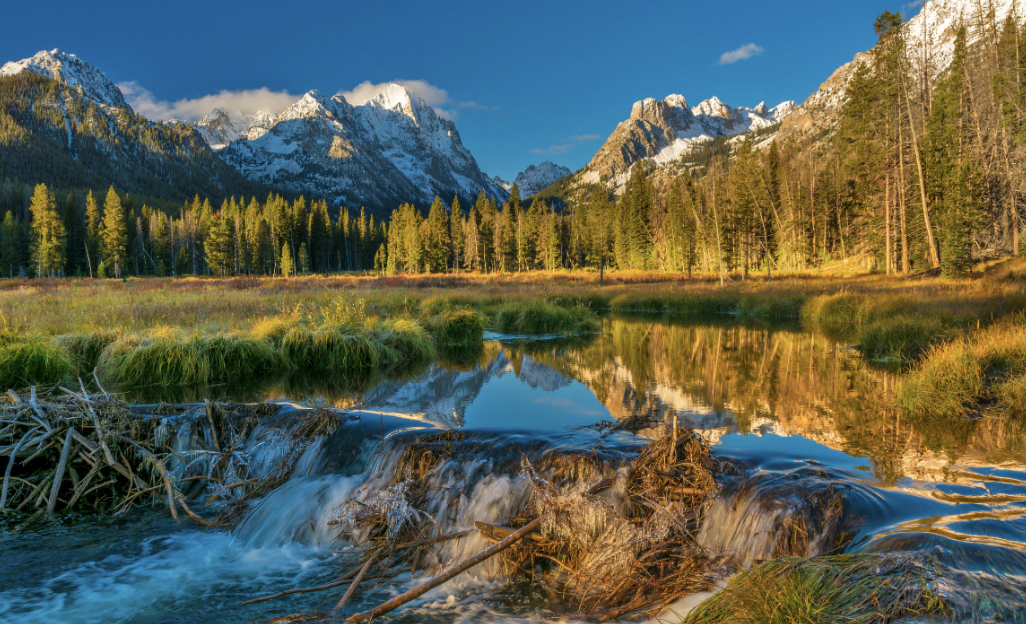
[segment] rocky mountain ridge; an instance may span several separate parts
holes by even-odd
[[[634,103],[629,119],[619,124],[585,169],[583,180],[589,183],[597,182],[604,176],[615,180],[623,178],[634,164],[644,159],[650,159],[660,164],[671,162],[690,152],[694,145],[712,140],[717,137],[727,137],[763,129],[783,121],[795,108],[794,102],[785,102],[771,109],[762,103],[753,108],[734,108],[713,97],[690,109],[683,95],[673,94],[662,100],[648,98]]]
[[[50,51],[41,51],[29,58],[5,63],[0,69],[0,77],[13,76],[26,72],[32,72],[55,80],[65,85],[80,96],[106,106],[118,108],[127,108],[122,92],[95,67],[73,55],[65,53],[58,49]]]
[[[341,95],[330,97],[313,90],[277,115],[266,128],[260,127],[256,137],[251,127],[246,137],[239,128],[240,137],[219,152],[223,159],[253,181],[299,193],[316,190],[318,194],[336,203],[389,209],[401,202],[430,203],[437,194],[449,201],[455,194],[472,201],[480,191],[504,201],[509,193],[484,175],[471,154],[463,145],[455,124],[439,116],[427,103],[401,85],[388,83],[375,97],[352,105]]]
[[[569,168],[557,165],[548,160],[537,165],[530,165],[516,177],[515,182],[522,198],[528,198],[547,188],[559,180],[573,173]]]

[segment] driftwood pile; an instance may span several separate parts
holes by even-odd
[[[0,488],[0,520],[18,526],[60,514],[125,513],[137,505],[165,506],[176,520],[180,515],[205,526],[227,526],[240,517],[250,500],[281,484],[291,473],[294,462],[310,440],[337,425],[338,415],[314,410],[272,441],[282,447],[276,465],[261,475],[249,475],[245,440],[252,427],[279,409],[274,403],[254,406],[210,403],[182,408],[159,406],[144,413],[103,390],[97,379],[99,391],[89,392],[80,380],[78,392],[62,387],[40,390],[34,387],[20,394],[11,390],[0,396],[0,466],[3,476]],[[192,418],[191,448],[174,450],[177,428],[169,422],[184,415]],[[219,514],[212,520],[193,512],[187,501],[204,494],[203,503]]]
[[[587,462],[574,461],[537,470],[525,456],[521,466],[533,489],[530,505],[506,527],[477,523],[476,528],[442,534],[434,519],[418,511],[428,477],[439,462],[451,456],[464,437],[458,431],[431,435],[410,444],[399,461],[394,485],[369,499],[348,501],[337,509],[329,521],[343,535],[358,536],[361,546],[352,553],[351,569],[328,585],[282,592],[248,602],[259,602],[297,593],[327,590],[349,586],[331,613],[294,614],[266,622],[314,621],[334,618],[358,590],[369,593],[404,569],[427,571],[433,575],[425,583],[374,608],[350,616],[347,621],[371,622],[490,558],[499,557],[509,580],[537,581],[562,594],[566,616],[602,622],[618,618],[647,618],[684,595],[706,590],[736,570],[732,563],[704,552],[694,540],[705,501],[717,488],[716,476],[736,469],[712,456],[706,443],[692,432],[674,430],[652,442],[612,477],[588,479]],[[443,542],[462,538],[477,530],[494,545],[465,560],[442,564],[433,548]],[[569,473],[586,478],[558,478]]]
[[[0,400],[0,460],[5,463],[0,496],[0,513],[28,514],[28,521],[65,512],[124,512],[141,501],[165,500],[172,514],[177,518],[179,509],[194,517],[184,501],[176,498],[176,489],[168,477],[164,461],[158,456],[163,450],[155,435],[159,420],[137,418],[116,396],[101,391],[91,395],[80,381],[80,392],[61,388],[40,392],[34,387],[22,395],[10,390]]]

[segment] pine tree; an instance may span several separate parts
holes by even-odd
[[[301,274],[308,274],[310,271],[310,257],[305,243],[300,243],[298,258],[299,262],[299,269]]]
[[[211,274],[219,276],[228,276],[233,274],[234,264],[233,252],[234,246],[234,236],[233,219],[222,210],[213,215],[205,242],[205,258]]]
[[[127,229],[125,212],[121,201],[113,186],[110,186],[104,205],[103,225],[101,234],[104,251],[104,257],[108,265],[113,265],[114,277],[121,278],[126,257],[127,247]]]
[[[63,221],[57,211],[54,196],[43,183],[35,187],[30,207],[32,218],[32,254],[38,277],[53,277],[63,270],[65,262],[65,244],[66,234]]]
[[[92,190],[87,194],[85,215],[86,223],[85,242],[84,242],[87,259],[89,263],[89,273],[91,277],[95,266],[96,267],[102,254],[101,219],[99,208],[94,198]]]
[[[459,201],[458,196],[454,196],[450,212],[449,232],[450,234],[450,265],[454,271],[458,272],[461,267],[461,261],[464,252],[465,242],[464,224],[462,211]]]
[[[0,276],[6,276],[12,279],[17,273],[17,268],[19,264],[20,229],[12,213],[9,209],[0,225]]]
[[[283,244],[281,252],[281,273],[283,277],[289,277],[295,274],[290,246],[287,242]]]
[[[450,241],[448,216],[440,198],[436,196],[430,208],[427,221],[430,233],[425,242],[426,246],[425,260],[426,268],[429,272],[445,272]]]

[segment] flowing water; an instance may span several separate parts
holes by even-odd
[[[274,400],[350,409],[350,414],[335,433],[302,449],[290,478],[248,510],[232,530],[204,530],[168,519],[166,511],[138,507],[123,517],[65,520],[26,531],[0,534],[0,622],[247,622],[302,611],[330,610],[345,588],[245,606],[241,602],[282,590],[323,584],[336,577],[349,544],[325,523],[332,510],[356,492],[384,493],[390,485],[397,453],[413,434],[459,428],[467,442],[433,472],[427,513],[447,531],[473,527],[476,520],[501,525],[526,505],[532,489],[518,467],[524,453],[542,470],[561,457],[586,454],[597,460],[602,476],[617,478],[617,466],[674,421],[692,427],[713,445],[713,453],[742,465],[746,473],[726,484],[706,510],[697,541],[710,551],[728,554],[745,567],[772,557],[783,527],[813,501],[841,501],[842,513],[812,521],[806,555],[846,552],[926,552],[947,570],[936,588],[957,607],[941,621],[1026,621],[1026,453],[1025,421],[1012,417],[961,421],[946,426],[908,423],[892,403],[897,375],[866,365],[853,351],[822,336],[786,327],[763,327],[728,322],[689,324],[616,317],[603,320],[603,333],[588,340],[526,340],[490,335],[481,352],[435,363],[402,379],[371,379],[330,386],[292,380],[252,386],[193,389],[171,396],[135,395],[135,400],[225,398],[247,401]],[[538,622],[571,609],[538,585],[505,582],[496,563],[486,563],[434,590],[389,618],[398,622]],[[246,444],[251,471],[268,470],[282,451],[270,427],[255,429]],[[341,617],[379,603],[422,580],[406,574],[354,600]],[[464,558],[490,544],[474,533],[435,550],[440,563]],[[645,415],[655,423],[637,434],[611,433],[602,424]],[[198,424],[177,422],[177,445],[187,449]],[[288,404],[281,419],[302,407]]]

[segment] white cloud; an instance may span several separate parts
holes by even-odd
[[[435,86],[423,80],[394,80],[389,82],[375,83],[368,81],[361,83],[349,91],[341,91],[337,94],[342,96],[351,104],[358,105],[376,97],[388,84],[398,84],[419,97],[435,110],[440,117],[451,120],[459,119],[459,109],[486,110],[491,110],[492,107],[485,106],[473,101],[465,102],[454,101],[445,89]]]
[[[720,58],[719,63],[721,65],[733,64],[737,62],[761,55],[766,50],[754,43],[750,43],[735,50],[723,53]]]
[[[579,144],[603,139],[600,135],[594,134],[587,135],[578,135],[564,138],[557,143],[546,148],[530,150],[533,153],[542,155],[561,154],[567,154]]]
[[[208,114],[214,109],[237,110],[247,114],[252,114],[265,109],[276,114],[302,97],[284,91],[276,92],[265,88],[235,91],[224,90],[218,93],[191,99],[181,99],[174,102],[156,99],[154,94],[134,81],[117,84],[128,103],[138,113],[151,120],[162,120],[177,119],[192,122],[196,121]]]

